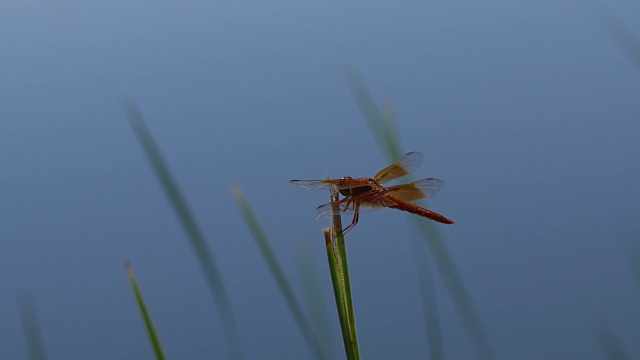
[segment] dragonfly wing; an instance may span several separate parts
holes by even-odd
[[[444,182],[441,180],[433,178],[429,178],[412,182],[414,183],[392,186],[388,187],[387,191],[400,198],[407,201],[411,201],[430,197],[438,193],[444,187]]]
[[[289,183],[290,185],[295,187],[308,189],[319,190],[327,190],[333,188],[339,190],[356,188],[361,187],[369,186],[371,185],[365,182],[361,182],[353,181],[353,179],[329,179],[325,180],[290,180]]]
[[[328,180],[290,180],[289,183],[292,186],[300,188],[319,190],[324,190],[329,189],[335,185]]]
[[[339,201],[337,207],[334,207],[332,203],[325,204],[320,206],[315,210],[319,216],[328,215],[352,214],[356,212],[356,207],[358,212],[367,212],[374,211],[397,204],[383,196],[370,194],[368,195],[363,194],[355,197],[347,197]]]
[[[395,163],[385,168],[376,174],[374,177],[375,180],[380,183],[384,183],[404,176],[416,170],[422,164],[424,155],[419,152],[409,152],[403,156]]]

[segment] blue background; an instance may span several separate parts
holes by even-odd
[[[393,103],[405,151],[425,152],[425,163],[415,176],[444,179],[446,188],[429,202],[429,208],[457,221],[454,226],[439,225],[482,321],[498,359],[601,359],[596,333],[605,322],[633,355],[640,356],[640,297],[627,262],[626,248],[638,248],[640,73],[609,39],[592,15],[575,1],[303,2],[269,1],[159,3],[155,2],[3,2],[0,6],[0,244],[0,359],[26,358],[16,295],[25,288],[33,293],[47,353],[51,359],[146,359],[153,356],[122,265],[132,262],[169,358],[177,359],[226,358],[222,330],[204,278],[183,232],[124,116],[120,101],[131,97],[137,102],[206,235],[225,278],[248,358],[310,358],[309,352],[228,190],[233,182],[243,187],[298,295],[302,297],[301,257],[309,251],[321,283],[336,357],[343,354],[321,231],[327,220],[315,220],[314,203],[326,203],[327,194],[288,187],[289,179],[320,179],[326,176],[370,176],[388,164],[373,140],[344,79],[344,68],[357,68],[382,104]],[[406,218],[413,215],[387,209],[363,215],[347,241],[362,358],[370,359],[423,359],[428,353],[417,276]],[[477,355],[439,275],[434,269],[446,359],[473,359]],[[637,1],[618,0],[607,3],[636,34],[640,34]]]

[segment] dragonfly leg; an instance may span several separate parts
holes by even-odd
[[[355,209],[353,218],[351,224],[349,225],[340,232],[337,236],[341,236],[340,235],[344,236],[349,231],[358,223],[359,217],[359,211],[360,203],[358,202],[354,202],[354,207]]]
[[[347,200],[344,204],[342,211],[343,212],[344,212],[348,211],[350,206],[352,206],[353,202],[353,200],[349,199],[345,199]]]

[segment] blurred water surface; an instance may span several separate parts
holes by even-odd
[[[301,285],[295,258],[302,242],[310,245],[318,263],[326,302],[333,308],[321,228],[327,221],[316,221],[312,202],[326,202],[326,194],[289,188],[289,179],[372,175],[387,164],[369,134],[343,77],[345,66],[357,67],[381,101],[393,101],[405,149],[424,152],[427,160],[415,176],[443,178],[447,186],[428,206],[458,222],[441,228],[499,359],[601,359],[595,337],[603,320],[632,356],[640,356],[640,297],[628,267],[625,246],[638,247],[639,121],[640,74],[610,41],[591,16],[574,1],[492,2],[297,3],[292,1],[219,3],[193,1],[172,4],[113,2],[52,4],[11,1],[0,4],[0,162],[2,166],[0,220],[2,247],[0,254],[0,358],[25,358],[17,295],[25,287],[33,294],[47,354],[50,358],[149,358],[152,354],[123,269],[124,260],[132,261],[168,357],[186,359],[226,356],[222,333],[204,279],[174,215],[125,120],[120,101],[127,97],[135,98],[206,235],[225,278],[249,358],[308,358],[308,351],[228,192],[232,181],[242,185],[292,282]],[[405,213],[385,210],[363,215],[347,241],[362,358],[425,358],[426,340]],[[446,359],[474,358],[476,354],[441,282],[436,276]],[[636,34],[640,34],[637,2],[617,0],[607,3]],[[335,344],[341,345],[336,315],[331,320]],[[299,338],[296,347],[281,347],[291,339]]]

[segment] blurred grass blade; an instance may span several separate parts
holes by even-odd
[[[233,359],[245,359],[241,344],[238,327],[222,277],[207,244],[178,187],[155,142],[137,105],[131,101],[127,101],[124,106],[127,117],[151,165],[186,233],[202,269],[215,302],[221,320],[229,351]]]
[[[260,250],[268,265],[271,272],[274,277],[301,332],[312,354],[318,359],[324,359],[322,348],[318,340],[314,334],[301,306],[297,300],[293,291],[274,253],[266,236],[252,210],[241,189],[238,185],[234,185],[231,190],[234,198]]]
[[[437,297],[431,269],[431,263],[428,257],[428,253],[422,246],[427,245],[416,237],[412,235],[411,241],[414,259],[416,266],[421,296],[421,302],[425,313],[424,316],[426,331],[427,329],[429,359],[434,360],[444,359],[444,349],[438,313],[438,308]]]
[[[433,224],[420,219],[416,219],[416,223],[424,238],[426,239],[436,264],[440,271],[444,281],[456,308],[466,327],[472,341],[481,359],[495,359],[495,356],[486,337],[482,324],[469,294],[450,254],[441,236]]]
[[[322,291],[320,276],[314,264],[315,259],[308,243],[303,243],[298,249],[298,253],[297,260],[300,276],[302,280],[302,287],[304,296],[307,306],[311,324],[315,327],[316,333],[325,350],[324,353],[331,359],[335,359],[335,350],[331,334],[328,314]]]
[[[635,34],[626,26],[622,22],[620,18],[608,7],[603,2],[595,0],[581,0],[581,3],[589,8],[600,25],[622,53],[640,70],[640,38]]]
[[[141,314],[143,318],[147,332],[148,334],[157,360],[164,360],[165,356],[158,336],[156,332],[150,315],[148,311],[141,292],[136,280],[131,266],[127,263],[126,268],[127,276],[132,287],[133,292]]]
[[[327,228],[323,229],[327,251],[329,266],[336,303],[347,360],[360,359],[351,291],[345,243],[342,228],[341,218],[338,212],[338,215],[333,215],[332,228]],[[331,189],[331,200],[332,204],[337,204],[338,198],[338,194],[335,189]]]
[[[468,292],[442,237],[433,222],[414,217],[417,226],[429,247],[430,253],[434,259],[457,310],[463,321],[473,343],[480,357],[485,360],[494,359],[495,357],[487,339],[479,317]],[[387,162],[394,162],[403,155],[397,133],[393,114],[384,114],[378,107],[370,93],[365,81],[360,74],[352,70],[347,72],[347,81],[354,97],[374,136],[387,158]],[[435,344],[442,349],[440,328],[432,324],[429,328],[429,344]],[[435,306],[426,304],[436,299],[423,299],[423,306],[427,319],[436,319],[437,315]],[[435,292],[423,287],[420,292],[422,296]],[[422,273],[420,286],[424,286],[425,277],[430,275]],[[426,284],[427,288],[432,281],[428,279]]]
[[[631,356],[615,333],[613,331],[606,323],[602,323],[596,330],[596,337],[604,358],[612,360],[632,360]]]
[[[635,283],[638,290],[640,291],[640,251],[636,248],[631,245],[628,245],[626,251],[625,250],[627,257],[629,266]]]
[[[379,110],[375,100],[374,100],[369,91],[366,83],[360,74],[351,68],[346,73],[346,78],[353,96],[374,137],[382,148],[383,152],[387,157],[387,161],[394,162],[402,155],[398,136],[396,136],[396,128],[393,116],[387,116]]]
[[[41,331],[41,329],[37,320],[35,306],[33,297],[31,293],[27,291],[22,291],[19,295],[18,300],[26,345],[27,351],[31,360],[43,360],[46,358],[44,348]]]

